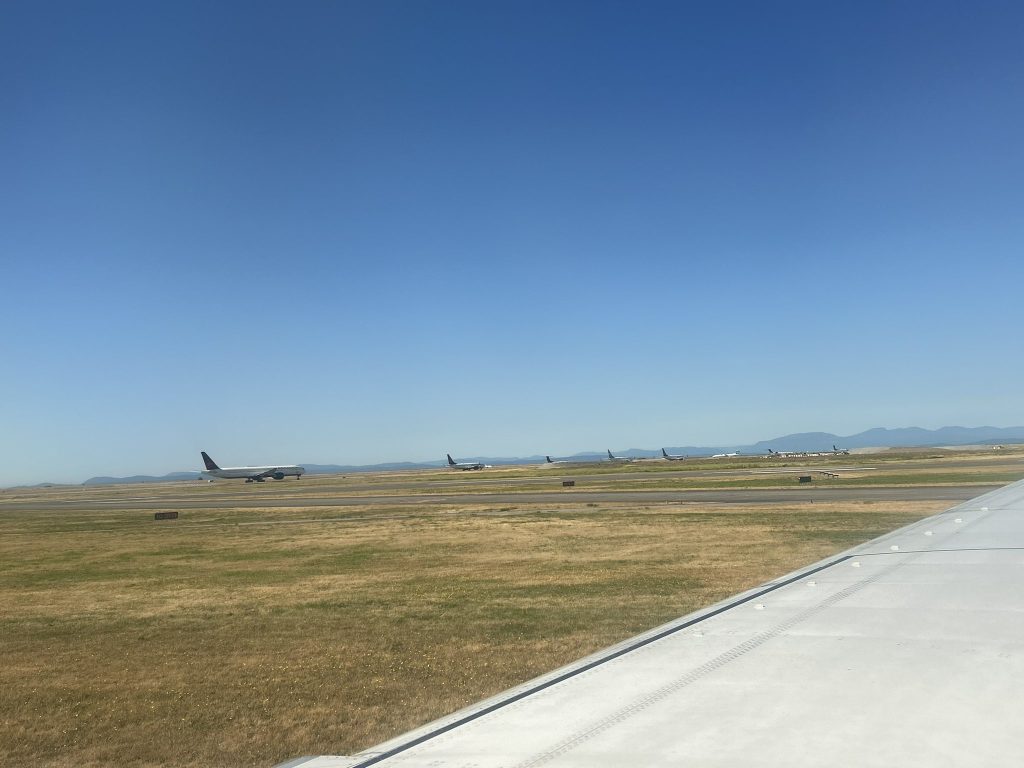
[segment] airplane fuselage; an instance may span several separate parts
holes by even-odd
[[[231,467],[224,467],[216,469],[207,469],[202,472],[213,477],[224,479],[250,479],[261,481],[266,478],[279,479],[289,476],[299,477],[306,472],[303,467],[294,465],[282,465],[280,466]]]
[[[480,462],[456,462],[449,453],[447,456],[447,468],[467,471],[472,470],[482,470],[488,466]]]
[[[226,479],[244,479],[248,482],[263,482],[268,478],[280,480],[287,476],[294,476],[298,479],[305,471],[304,467],[293,465],[261,466],[241,467],[220,467],[204,450],[201,454],[205,467],[202,473],[210,477]]]

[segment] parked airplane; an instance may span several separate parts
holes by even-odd
[[[629,463],[633,461],[633,459],[629,457],[617,457],[613,455],[609,448],[607,451],[608,460],[612,462],[625,463]]]
[[[782,458],[805,457],[809,456],[807,452],[787,451],[772,451],[774,450],[768,447],[768,457],[773,458]]]
[[[738,452],[733,452],[729,453],[717,454],[711,456],[711,458],[721,458],[736,457],[740,455]]]
[[[845,449],[839,449],[834,444],[831,451],[819,451],[815,452],[801,451],[775,451],[771,448],[767,448],[768,458],[783,458],[806,457],[815,457],[832,456],[849,455],[849,450]]]
[[[450,454],[447,454],[447,460],[449,468],[456,468],[462,470],[480,470],[486,467],[486,465],[480,462],[464,462],[462,463],[454,461]]]
[[[247,482],[263,482],[268,478],[280,480],[287,476],[295,476],[298,480],[305,471],[302,466],[288,465],[249,467],[219,467],[206,452],[202,450],[201,455],[205,465],[205,474],[224,479],[238,479],[245,478]]]
[[[556,465],[561,465],[567,467],[587,466],[605,463],[604,459],[581,457],[572,457],[565,459],[555,459],[546,454],[545,466]]]
[[[674,461],[683,460],[689,458],[685,455],[669,455],[663,447],[662,452],[663,458],[670,461]]]

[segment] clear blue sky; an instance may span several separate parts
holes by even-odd
[[[855,432],[872,426],[1023,424],[1024,6],[1014,2],[374,2],[5,2],[0,9],[0,321],[0,485],[198,468],[201,448],[226,465],[286,461],[348,463],[512,455],[755,441],[797,431]]]

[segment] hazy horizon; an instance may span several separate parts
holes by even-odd
[[[351,465],[469,455],[569,454],[594,446],[731,445],[820,428],[846,435],[880,424],[1018,424],[1024,422],[1020,392],[1024,217],[1024,105],[1018,93],[1024,70],[1024,6],[1006,3],[816,3],[354,2],[286,6],[273,2],[41,4],[15,0],[0,7],[0,82],[6,97],[0,144],[3,266],[0,487],[103,475],[161,474],[206,450],[232,464],[293,458]]]
[[[986,430],[1024,429],[1022,425],[963,427],[952,424],[930,429],[919,427],[871,427],[846,436],[822,430],[813,430],[734,443],[705,444],[700,446],[681,443],[666,443],[653,447],[632,446],[625,448],[610,448],[615,455],[637,451],[657,454],[663,447],[670,451],[682,448],[696,448],[709,450],[730,449],[783,440],[805,434],[820,434],[839,439],[856,437],[868,431],[879,430],[894,432],[910,429],[925,429],[933,433],[948,429]],[[418,464],[444,466],[445,457],[393,458],[371,462],[340,462],[328,460],[309,461],[301,457],[285,457],[277,456],[238,460],[217,455],[213,458],[222,466],[253,466],[268,465],[279,459],[284,463],[297,463],[301,465],[369,467],[384,464]],[[2,485],[0,489],[44,484],[67,485],[78,485],[92,479],[101,477],[126,478],[137,476],[150,476],[158,478],[177,473],[202,472],[199,459],[195,466],[121,473],[110,471],[102,472],[78,479],[50,480],[40,480]],[[587,448],[564,454],[543,453],[535,451],[516,454],[501,454],[484,452],[468,453],[456,456],[456,460],[470,460],[503,458],[517,460],[547,456],[570,458],[577,456],[604,456],[606,448]],[[823,444],[815,448],[809,447],[801,450],[828,450],[832,446]],[[904,447],[915,447],[909,444]]]

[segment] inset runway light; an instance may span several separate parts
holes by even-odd
[[[861,567],[861,563],[858,561],[854,561],[851,563],[852,567],[857,568]]]
[[[758,610],[764,610],[765,608],[765,604],[761,603],[759,603],[755,605],[755,609]]]
[[[900,548],[899,545],[891,545],[890,548],[891,551],[899,551]]]
[[[816,586],[816,581],[814,580],[810,580],[812,581],[808,581],[807,584],[808,586],[812,587]]]
[[[980,508],[980,511],[985,512],[989,511],[989,508],[986,506],[984,506]]]
[[[963,519],[958,517],[955,520],[956,523],[962,523],[963,521]]]
[[[925,536],[933,536],[933,531],[929,530],[924,533]]]

